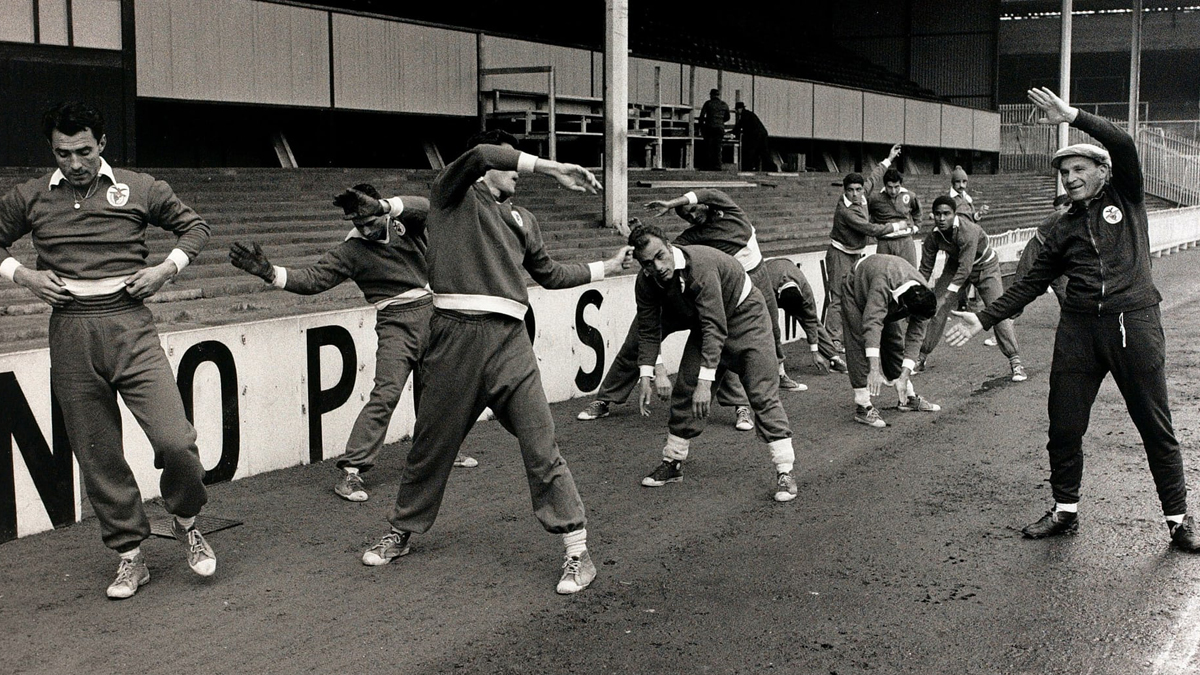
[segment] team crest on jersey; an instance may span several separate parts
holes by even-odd
[[[1123,213],[1116,205],[1109,205],[1103,209],[1102,214],[1107,223],[1113,224],[1120,223],[1123,219]]]
[[[511,214],[518,227],[524,228],[523,218],[517,210],[513,209],[511,212]]]
[[[910,201],[910,196],[906,193],[901,195],[902,202],[907,205]]]
[[[120,207],[125,205],[128,201],[130,193],[130,189],[128,185],[123,183],[116,183],[108,188],[106,195],[107,200],[113,207]]]

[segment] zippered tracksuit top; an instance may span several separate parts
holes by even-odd
[[[974,285],[985,306],[999,298],[1004,292],[998,257],[986,233],[970,219],[955,215],[950,227],[944,229],[936,228],[924,238],[922,245],[922,258],[919,273],[930,281],[938,252],[943,251],[948,255],[942,272],[933,287],[938,299],[938,311],[928,326],[921,350],[922,355],[930,355],[938,344],[951,310],[957,305],[960,291],[969,284]],[[1005,320],[995,325],[995,333],[1000,350],[1007,359],[1020,355],[1012,320]]]
[[[559,264],[547,255],[536,219],[525,208],[498,201],[480,180],[491,170],[532,172],[538,159],[514,149],[482,144],[465,152],[441,172],[431,187],[427,255],[430,285],[435,295],[428,346],[421,364],[423,376],[412,447],[407,457],[395,503],[389,519],[395,530],[418,533],[428,531],[437,516],[455,457],[465,437],[483,410],[489,406],[505,429],[518,438],[535,514],[548,532],[565,533],[585,528],[585,512],[574,481],[554,439],[554,425],[524,320],[529,303],[521,269],[545,288],[568,288],[604,278],[603,263]]]
[[[707,420],[693,416],[692,399],[698,380],[717,381],[728,371],[735,373],[745,388],[754,414],[757,436],[769,446],[774,462],[790,464],[794,460],[788,419],[779,398],[778,372],[765,305],[760,291],[754,287],[744,269],[733,257],[706,246],[672,246],[676,271],[665,287],[654,277],[642,272],[635,282],[640,338],[638,363],[643,373],[652,370],[660,349],[662,335],[658,328],[660,315],[669,308],[677,315],[690,317],[690,331],[672,393],[668,443],[664,451],[666,459],[685,459],[687,451],[687,441],[701,435]]]
[[[160,343],[150,310],[125,292],[122,280],[147,266],[146,228],[154,225],[177,235],[176,247],[168,257],[181,271],[200,251],[209,238],[209,225],[176,197],[169,185],[146,174],[112,168],[103,160],[90,198],[85,191],[78,196],[59,170],[22,184],[0,199],[0,272],[11,279],[18,262],[10,256],[6,248],[26,233],[31,235],[39,270],[51,270],[61,277],[74,297],[66,306],[52,309],[49,332],[52,389],[62,409],[67,434],[107,546],[122,553],[136,548],[151,533],[137,482],[124,457],[118,393],[147,436],[153,449],[155,466],[161,469],[160,490],[167,511],[183,518],[197,515],[207,500],[195,431],[186,417],[173,372]]]
[[[1136,147],[1129,135],[1103,118],[1081,111],[1072,125],[1086,132],[1106,147],[1112,158],[1111,179],[1094,199],[1074,203],[1050,230],[1033,267],[1002,296],[978,315],[985,329],[1010,316],[1041,295],[1052,281],[1065,274],[1068,279],[1056,338],[1050,376],[1048,449],[1054,498],[1058,503],[1078,503],[1082,472],[1082,440],[1100,384],[1110,371],[1125,399],[1126,406],[1143,442],[1165,516],[1186,513],[1186,489],[1182,457],[1172,426],[1165,379],[1165,341],[1159,308],[1162,297],[1152,281],[1148,221],[1144,204],[1143,179]]]
[[[379,241],[368,240],[353,228],[343,242],[328,251],[310,267],[289,269],[276,267],[274,285],[290,292],[303,295],[317,294],[333,288],[348,279],[356,284],[366,300],[377,307],[375,325],[377,341],[373,387],[350,432],[344,454],[336,461],[339,468],[352,467],[364,473],[372,468],[384,443],[389,425],[410,374],[414,380],[414,410],[419,410],[420,372],[419,361],[426,345],[432,309],[432,295],[429,290],[425,262],[427,243],[425,224],[429,208],[428,198],[406,196],[391,198],[386,239]]]
[[[866,387],[869,370],[868,356],[880,357],[882,373],[889,381],[899,376],[904,366],[913,369],[929,321],[909,318],[908,312],[896,299],[895,292],[907,283],[913,282],[928,286],[918,270],[901,257],[884,254],[874,254],[861,259],[847,276],[844,283],[845,301],[843,308],[843,316],[847,366],[852,387],[858,389]],[[902,328],[902,324],[907,318],[907,328]]]
[[[1044,242],[1050,231],[1057,222],[1061,214],[1055,211],[1040,223],[1034,237],[1028,241],[1020,256],[1014,276],[1014,282],[1023,278],[1032,267],[1043,246]],[[1060,305],[1064,299],[1067,282],[1066,277],[1058,277],[1049,285]],[[1019,316],[1019,312],[1013,315],[1014,319]]]

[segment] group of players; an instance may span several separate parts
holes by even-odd
[[[893,166],[899,146],[869,175],[846,175],[827,254],[829,308],[822,326],[810,285],[793,262],[763,259],[749,216],[723,192],[705,189],[645,205],[657,217],[674,210],[689,226],[672,240],[656,225],[636,223],[612,258],[587,264],[561,264],[548,257],[536,217],[511,201],[520,173],[543,173],[570,190],[595,193],[602,187],[589,170],[519,152],[516,138],[498,130],[483,133],[434,180],[429,196],[382,197],[372,185],[357,184],[334,199],[354,228],[314,265],[296,270],[273,265],[257,242],[233,244],[231,264],[291,293],[317,293],[350,279],[377,309],[376,383],[353,428],[333,491],[352,502],[369,498],[362,476],[373,467],[406,380],[412,373],[416,422],[386,534],[361,555],[364,565],[384,565],[410,552],[410,535],[428,531],[437,516],[452,467],[478,465],[460,453],[462,441],[486,408],[519,442],[536,516],[547,531],[562,535],[564,555],[557,593],[583,591],[597,575],[586,545],[586,513],[570,471],[556,444],[553,422],[524,320],[529,304],[523,273],[550,290],[588,284],[637,264],[637,315],[596,396],[578,419],[599,420],[636,390],[642,415],[655,395],[671,403],[662,461],[641,483],[650,488],[680,481],[691,441],[703,432],[713,401],[736,407],[736,428],[757,431],[776,470],[770,493],[781,503],[797,497],[792,434],[779,392],[805,389],[784,371],[778,308],[801,322],[816,368],[848,373],[854,396],[854,421],[874,427],[887,426],[870,400],[887,384],[895,389],[899,411],[936,412],[940,407],[915,394],[910,375],[924,367],[951,312],[961,319],[945,333],[954,346],[992,326],[1016,382],[1026,379],[1009,319],[1061,277],[1067,277],[1051,375],[1049,449],[1055,508],[1023,531],[1032,539],[1075,531],[1082,464],[1081,441],[1100,381],[1112,371],[1144,440],[1173,544],[1187,551],[1200,549],[1187,509],[1182,463],[1167,407],[1158,293],[1150,279],[1147,228],[1137,156],[1130,138],[1111,124],[1070,107],[1046,89],[1029,93],[1049,123],[1071,122],[1108,146],[1071,145],[1054,156],[1071,204],[1048,221],[1018,281],[1004,293],[996,255],[976,221],[988,212],[966,192],[967,175],[956,167],[950,193],[933,200],[933,227],[918,259],[914,240],[921,209]],[[59,167],[53,174],[25,183],[0,199],[0,273],[52,305],[50,332],[52,385],[105,540],[122,558],[108,597],[128,598],[150,579],[140,544],[150,533],[136,483],[123,457],[117,392],[146,432],[162,472],[161,492],[193,571],[213,575],[217,556],[193,524],[206,499],[198,450],[145,300],[194,259],[208,238],[209,226],[160,180],[109,166],[100,156],[106,142],[102,116],[87,104],[62,104],[47,113],[43,127]],[[178,234],[177,248],[160,264],[146,268],[145,228],[150,224]],[[662,338],[680,329],[689,331],[674,383],[669,380],[660,351]],[[7,246],[29,232],[39,256],[33,272],[8,255]],[[957,311],[961,291],[973,285],[986,306],[980,314]],[[948,257],[936,284],[930,279],[939,249]],[[868,237],[876,238],[878,253],[864,255]]]

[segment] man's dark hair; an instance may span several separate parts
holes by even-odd
[[[98,142],[104,135],[104,122],[103,115],[92,105],[82,102],[66,102],[56,104],[46,111],[43,117],[43,132],[48,141],[51,137],[54,130],[71,137],[89,128]]]
[[[846,188],[853,184],[865,185],[865,180],[861,173],[853,172],[845,176],[842,183],[844,188]]]
[[[934,199],[931,209],[931,211],[936,210],[939,205],[948,205],[953,214],[957,209],[957,205],[953,198],[947,195],[941,195]]]
[[[890,183],[903,183],[903,177],[900,172],[893,168],[889,168],[884,174],[882,179],[885,184]]]
[[[1064,193],[1065,194],[1057,195],[1053,201],[1053,207],[1058,208],[1067,204],[1071,202],[1071,198],[1068,194]]]
[[[663,230],[658,226],[646,224],[637,224],[631,231],[628,237],[627,244],[637,250],[641,249],[648,245],[651,237],[655,237],[665,242],[667,238]]]
[[[519,140],[512,134],[506,131],[497,129],[477,133],[468,140],[468,149],[481,145],[500,145],[507,144],[515,148],[519,145]]]
[[[936,296],[932,290],[921,284],[917,284],[900,295],[900,302],[908,309],[909,315],[922,319],[930,319],[936,314],[937,308]]]
[[[353,189],[362,192],[375,199],[381,199],[380,193],[378,191],[372,184],[366,183],[361,183],[353,186]]]
[[[710,97],[719,97],[720,93],[719,89],[714,88],[710,90]]]

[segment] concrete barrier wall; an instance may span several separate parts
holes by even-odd
[[[198,443],[209,483],[222,482],[341,455],[353,421],[371,389],[374,372],[374,310],[362,308],[170,333],[161,338],[198,432]],[[69,524],[79,519],[82,498],[78,474],[51,400],[48,349],[0,355],[0,542]],[[557,402],[593,393],[620,346],[635,312],[632,275],[567,290],[530,289],[534,345],[549,400]],[[1151,238],[1155,251],[1171,252],[1200,241],[1200,208],[1151,213]],[[123,404],[125,454],[146,499],[158,496],[158,475],[147,439]],[[825,298],[823,252],[787,256],[805,272],[818,299]],[[388,440],[398,440],[412,432],[411,383],[390,426]],[[1032,229],[997,235],[994,239],[1003,260],[1016,260]],[[663,351],[670,369],[677,363],[686,334],[679,333],[666,340]],[[785,341],[803,338],[798,324],[784,324]]]

